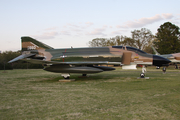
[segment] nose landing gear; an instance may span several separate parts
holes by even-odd
[[[142,73],[140,74],[140,78],[145,78],[145,76],[146,68],[144,64],[142,67]]]
[[[145,74],[143,73],[141,73],[140,76],[140,78],[145,78]]]
[[[139,78],[138,76],[138,79],[142,78],[147,79],[149,79],[149,77],[145,77],[146,67],[145,65],[142,65],[142,73],[141,73]]]

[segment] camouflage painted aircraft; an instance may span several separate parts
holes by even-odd
[[[121,46],[99,47],[76,48],[58,49],[54,49],[51,47],[32,38],[28,37],[21,37],[22,43],[22,55],[19,56],[8,62],[11,63],[19,60],[26,61],[32,63],[41,64],[44,66],[44,70],[58,73],[62,73],[63,78],[68,78],[70,77],[70,73],[80,73],[84,76],[89,73],[97,73],[105,71],[115,70],[115,69],[111,67],[101,66],[97,66],[100,65],[123,65],[130,66],[134,64],[148,65],[163,66],[167,66],[170,61],[167,59],[157,55],[148,54],[136,48],[125,46],[127,47]]]
[[[175,63],[175,68],[178,68],[177,63],[180,63],[180,53],[166,54],[162,54],[164,55],[159,54],[156,49],[152,46],[152,48],[156,55],[158,55],[168,59],[173,63]]]

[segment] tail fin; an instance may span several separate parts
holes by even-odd
[[[30,37],[21,37],[22,47],[22,51],[36,50],[39,49],[53,49],[53,48],[45,44],[34,39]]]
[[[155,55],[160,55],[157,51],[153,46],[151,46],[153,50],[155,53]]]

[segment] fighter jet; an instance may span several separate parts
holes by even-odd
[[[170,61],[171,63],[171,61],[163,57],[156,55],[148,54],[143,51],[136,48],[131,47],[127,46],[119,46],[99,47],[95,47],[77,48],[55,49],[49,46],[30,37],[21,37],[22,49],[22,55],[19,56],[8,62],[9,63],[11,63],[20,60],[30,62],[30,63],[41,64],[44,66],[44,70],[52,72],[61,73],[64,78],[67,79],[70,77],[70,73],[80,73],[84,76],[85,76],[90,73],[97,73],[105,71],[115,70],[116,69],[112,67],[102,66],[98,66],[101,65],[120,65],[124,66],[139,65],[137,64],[144,65],[166,66],[167,66]]]
[[[162,54],[164,55],[159,54],[156,49],[152,46],[152,48],[156,55],[158,55],[168,59],[173,63],[175,63],[175,68],[178,68],[177,63],[179,63],[180,61],[180,53],[166,54]]]

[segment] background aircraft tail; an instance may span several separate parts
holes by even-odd
[[[53,48],[45,44],[34,39],[30,37],[21,37],[22,49],[22,51],[36,50],[39,49],[53,49]]]
[[[151,46],[153,50],[155,53],[155,55],[160,55],[157,51],[153,46]]]

